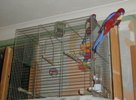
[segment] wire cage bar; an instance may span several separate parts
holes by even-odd
[[[98,53],[94,54],[92,52],[92,59],[88,60],[86,66],[78,62],[84,60],[84,53],[81,49],[81,45],[85,36],[86,28],[85,30],[86,25],[86,21],[87,17],[75,19],[43,25],[40,25],[22,29],[18,29],[15,36],[14,53],[12,67],[10,82],[8,97],[8,100],[29,99],[37,98],[56,97],[86,95],[92,95],[100,97],[108,98],[112,98],[112,84],[111,73],[110,52],[110,48],[109,37],[106,38],[104,42],[101,46]],[[92,34],[85,38],[87,39],[84,41],[90,45],[89,51],[93,44],[98,34],[99,26],[97,24],[96,29],[92,31]]]

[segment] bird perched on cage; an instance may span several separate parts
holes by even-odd
[[[96,53],[98,49],[103,42],[108,33],[109,33],[110,29],[114,27],[114,26],[118,26],[120,23],[122,19],[125,12],[126,11],[122,8],[119,9],[115,12],[111,13],[104,21],[99,31],[98,32],[99,34],[94,43],[92,49],[93,52]]]
[[[86,21],[85,26],[85,35],[83,39],[82,44],[86,42],[86,40],[92,33],[96,28],[98,25],[99,27],[99,25],[96,19],[96,14],[92,14]]]

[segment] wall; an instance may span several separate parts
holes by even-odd
[[[134,86],[133,88],[132,72],[131,57],[130,46],[136,44],[136,35],[135,30],[136,28],[135,23],[136,19],[134,14],[132,17],[131,15],[131,18],[127,20],[122,22],[120,25],[119,32],[120,48],[121,60],[122,74],[123,86],[123,90],[124,100],[134,100],[134,95],[133,91],[135,90],[133,90]]]
[[[33,26],[43,24],[54,22],[58,21],[71,19],[76,18],[87,16],[89,16],[91,14],[95,13],[97,15],[97,19],[99,20],[103,19],[107,16],[112,12],[117,10],[118,8],[123,7],[126,11],[126,15],[128,15],[136,13],[135,4],[136,4],[136,0],[122,0],[124,1],[112,4],[105,5],[97,7],[84,9],[82,10],[76,11],[69,13],[67,13],[59,15],[49,17],[40,19],[34,20],[28,22],[20,23],[4,27],[0,27],[0,40],[4,40],[14,38],[16,29],[17,29]]]

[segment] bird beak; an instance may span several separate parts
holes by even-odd
[[[123,17],[123,15],[120,15],[117,19],[117,20],[121,20]]]

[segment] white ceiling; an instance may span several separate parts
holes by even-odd
[[[0,27],[7,26],[13,24],[15,24],[20,23],[37,19],[42,18],[53,16],[61,14],[75,11],[84,9],[91,8],[98,6],[107,4],[115,2],[121,1],[123,0],[0,0]]]

